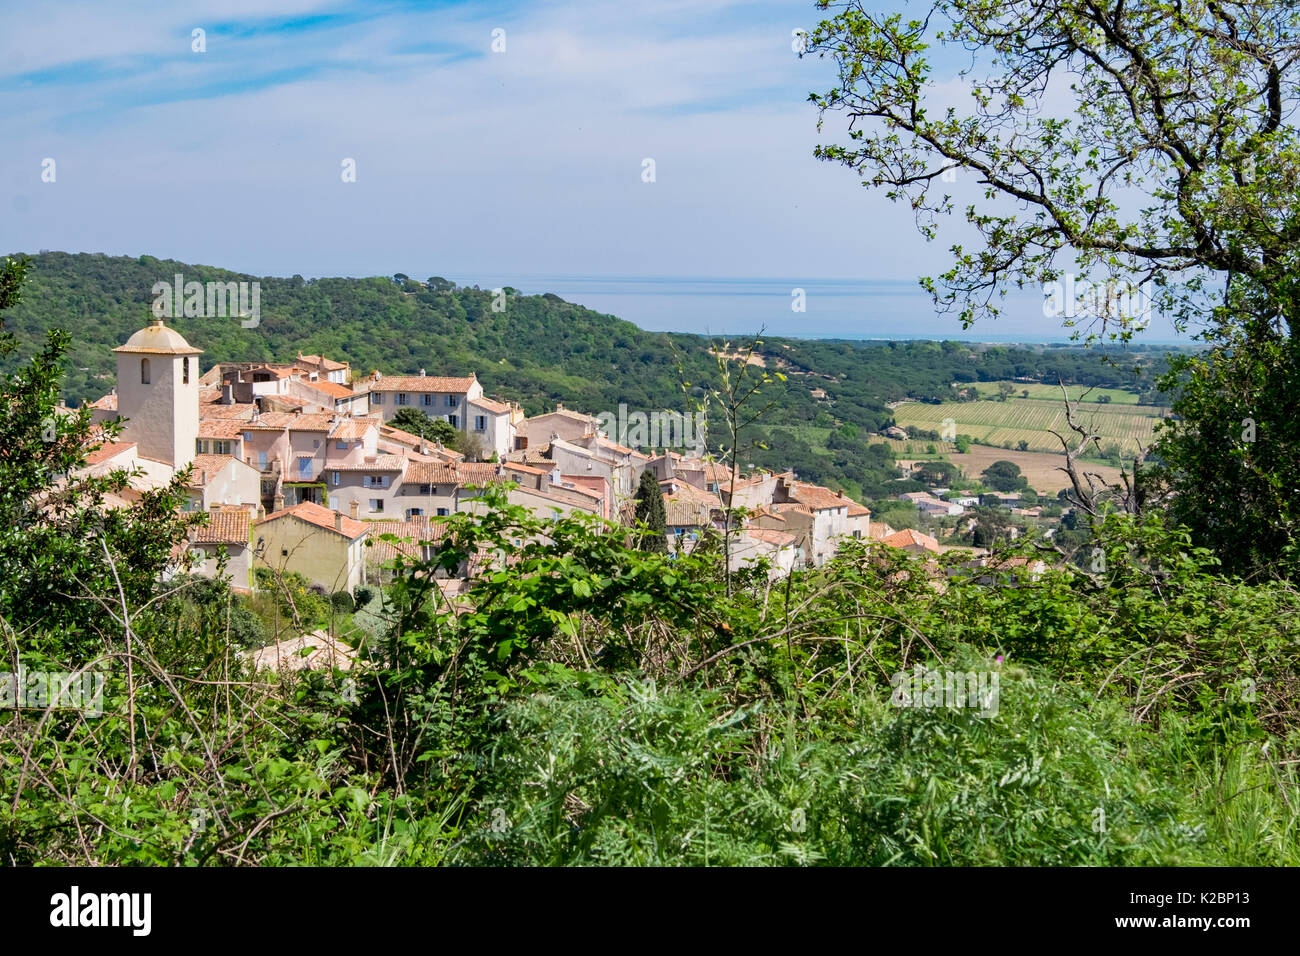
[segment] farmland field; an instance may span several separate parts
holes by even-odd
[[[1111,404],[1131,405],[1136,406],[1138,402],[1138,394],[1125,389],[1067,385],[1071,399],[1078,399],[1086,393],[1085,405],[1095,404],[1100,397],[1109,397]],[[1063,396],[1062,388],[1058,385],[1010,381],[1006,383],[1014,388],[1013,397],[1023,401],[1022,392],[1028,391],[1030,400],[1044,400],[1060,402]],[[997,397],[999,382],[978,382],[976,383],[962,383],[961,388],[974,388],[979,398]]]
[[[945,420],[953,421],[956,433],[969,435],[974,441],[987,445],[1016,447],[1021,440],[1026,441],[1030,451],[1059,452],[1062,447],[1053,430],[1072,437],[1066,422],[1063,403],[1034,399],[1012,398],[1005,402],[993,401],[955,402],[939,404],[909,403],[898,406],[893,413],[899,426],[943,432]],[[1078,406],[1077,419],[1098,430],[1103,446],[1113,442],[1119,445],[1124,455],[1138,451],[1138,444],[1148,448],[1153,442],[1155,426],[1164,410],[1154,406],[1085,403]]]
[[[951,454],[948,459],[960,467],[969,479],[978,479],[983,470],[997,460],[1011,461],[1018,465],[1031,486],[1041,494],[1053,495],[1070,485],[1068,476],[1058,469],[1064,465],[1064,455],[1035,452],[1021,452],[973,444],[967,454]],[[1119,469],[1106,465],[1087,463],[1080,466],[1083,470],[1100,474],[1108,483],[1119,483]]]

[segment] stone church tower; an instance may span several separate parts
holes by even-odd
[[[169,464],[178,471],[190,463],[195,456],[199,422],[198,400],[199,384],[198,357],[203,351],[190,346],[179,332],[165,326],[162,319],[155,319],[146,327],[133,334],[124,345],[114,349],[117,356],[117,413],[126,420],[121,440],[136,442],[138,456]]]

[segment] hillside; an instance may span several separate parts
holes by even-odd
[[[169,260],[45,252],[32,256],[23,302],[5,315],[21,346],[5,367],[13,368],[54,326],[68,329],[74,341],[64,398],[70,405],[95,398],[113,387],[113,348],[149,319],[153,285],[181,272],[187,281],[259,281],[262,320],[256,328],[243,328],[236,318],[175,320],[189,341],[204,350],[202,366],[225,360],[291,360],[299,350],[349,361],[357,372],[477,374],[487,393],[521,402],[530,415],[562,403],[596,413],[617,408],[685,410],[677,358],[696,389],[713,384],[717,372],[704,337],[653,332],[550,295],[509,295],[505,312],[493,312],[490,291],[387,277],[318,279],[258,277]],[[765,388],[761,401],[774,403],[751,438],[768,446],[751,448],[745,464],[798,469],[802,476],[870,498],[890,476],[886,459],[867,453],[867,436],[894,422],[886,403],[908,398],[934,402],[952,397],[952,383],[1025,378],[1148,391],[1165,358],[1164,350],[1139,348],[1106,352],[1068,347],[975,346],[954,342],[860,342],[769,339],[760,347],[768,372],[785,375]],[[806,439],[808,426],[831,430],[815,449]]]

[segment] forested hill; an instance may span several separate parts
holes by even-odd
[[[21,348],[8,360],[9,368],[34,350],[50,327],[67,328],[74,340],[64,398],[74,405],[109,392],[114,382],[114,357],[111,351],[150,318],[153,285],[181,273],[186,281],[259,281],[261,318],[259,327],[244,329],[237,318],[177,319],[173,323],[194,346],[204,349],[201,366],[228,360],[289,361],[300,351],[349,361],[357,372],[477,374],[486,393],[520,401],[531,415],[557,403],[597,413],[625,404],[631,409],[685,409],[677,362],[681,355],[687,380],[698,385],[714,378],[707,340],[699,336],[645,332],[631,323],[566,302],[554,295],[509,295],[504,312],[493,312],[491,292],[432,279],[258,277],[168,260],[46,252],[31,256],[23,303],[5,314],[6,327],[17,335]],[[763,424],[846,426],[840,447],[818,455],[792,430],[767,432],[772,448],[749,456],[762,462],[798,464],[803,476],[854,490],[874,482],[861,439],[893,421],[885,404],[903,398],[952,398],[952,382],[1021,378],[1149,389],[1165,358],[1161,349],[1112,352],[1116,365],[1103,363],[1097,349],[983,346],[952,342],[834,342],[771,338],[761,348],[770,369],[788,375],[765,390],[762,403],[775,402]]]

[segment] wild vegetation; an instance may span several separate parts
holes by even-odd
[[[1169,301],[1192,314],[1199,290],[1209,292],[1207,352],[1176,359],[1166,381],[1177,418],[1113,485],[1097,481],[1079,454],[1100,438],[1070,412],[1069,502],[1075,561],[1044,539],[1026,540],[977,567],[958,554],[928,561],[870,542],[847,541],[829,565],[773,579],[761,567],[730,573],[717,540],[685,556],[634,546],[659,528],[624,529],[579,516],[542,521],[489,490],[483,515],[453,514],[447,534],[425,559],[396,559],[392,584],[364,596],[358,667],[274,678],[251,671],[232,634],[256,636],[238,596],[185,579],[160,582],[154,562],[184,535],[164,492],[107,521],[95,518],[99,488],[59,480],[76,465],[90,427],[84,415],[54,416],[69,339],[56,331],[0,378],[0,590],[10,668],[104,671],[103,713],[37,705],[0,714],[0,858],[12,863],[445,864],[1295,865],[1300,862],[1300,595],[1295,588],[1296,424],[1294,133],[1282,113],[1294,96],[1294,13],[1285,4],[941,0],[925,22],[823,0],[833,11],[809,41],[841,66],[840,86],[814,99],[826,112],[847,111],[855,136],[821,151],[911,203],[926,231],[949,209],[926,190],[952,165],[981,177],[980,194],[1016,197],[1027,216],[972,204],[968,215],[986,246],[958,255],[935,295],[975,316],[1007,278],[1050,279],[1067,248],[1087,265],[1145,270],[1162,283],[1190,270],[1203,276]],[[790,389],[813,366],[774,361],[796,348],[817,354],[817,374],[834,376],[863,357],[914,358],[917,385],[856,394],[943,400],[966,346],[777,345],[767,375],[746,364],[721,382],[680,338],[681,378],[729,407],[729,463],[767,450],[751,443],[799,420],[751,423],[747,408],[819,408]],[[401,288],[386,280],[322,284],[298,299],[324,311],[331,290],[384,303],[448,294],[485,341],[501,328],[479,293]],[[971,116],[926,108],[932,43],[983,53]],[[548,340],[575,367],[511,371],[548,389],[583,367],[586,405],[599,397],[612,354]],[[503,558],[451,606],[433,577],[483,550]],[[828,415],[825,450],[889,462],[891,448],[833,448],[866,422]],[[1078,86],[1077,114],[1064,122],[1042,100],[1061,72]],[[996,696],[946,697],[935,672],[997,688]],[[22,290],[22,267],[0,272],[0,309]],[[1135,188],[1151,195],[1131,222],[1113,190]],[[988,381],[1025,377],[997,353]],[[365,335],[403,327],[413,313],[399,309]],[[628,359],[638,343],[621,325],[610,330]],[[64,560],[19,563],[61,546]],[[394,336],[393,350],[425,348],[410,336]],[[989,481],[1018,479],[992,462]]]
[[[391,585],[357,596],[367,612],[358,666],[347,672],[254,673],[243,650],[268,636],[258,610],[218,583],[183,577],[160,583],[153,567],[132,557],[142,503],[111,521],[96,521],[96,490],[69,485],[56,518],[39,507],[57,487],[54,468],[23,485],[16,474],[56,455],[67,470],[90,425],[80,415],[61,418],[59,442],[43,442],[40,428],[55,405],[63,340],[53,334],[48,357],[0,383],[6,409],[21,395],[34,413],[0,419],[0,440],[28,457],[1,462],[13,507],[0,533],[0,593],[18,595],[2,625],[11,671],[102,671],[102,715],[53,705],[11,709],[0,715],[0,857],[9,863],[356,864],[1293,864],[1300,862],[1293,730],[1300,595],[1285,582],[1246,584],[1219,574],[1212,556],[1157,519],[1111,514],[1092,531],[1098,555],[1090,571],[1059,561],[1036,577],[1024,566],[974,571],[953,560],[943,569],[875,544],[849,543],[830,565],[774,583],[761,568],[728,576],[717,544],[672,557],[590,517],[542,521],[490,491],[486,515],[459,513],[427,560],[398,559]],[[920,667],[999,678],[996,714],[948,706],[901,706],[898,675]],[[46,563],[21,569],[12,558],[52,520],[87,528],[76,574]],[[448,605],[431,574],[485,548],[509,563],[478,578],[457,608]],[[281,595],[307,628],[353,605],[298,606],[299,590]],[[152,543],[164,552],[185,533],[180,521],[156,527]]]

